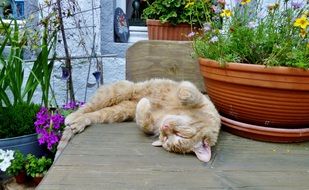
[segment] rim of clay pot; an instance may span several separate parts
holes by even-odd
[[[308,141],[309,139],[309,128],[289,129],[278,128],[266,127],[244,123],[237,121],[221,116],[221,120],[226,130],[234,134],[244,137],[252,139],[265,141],[272,142],[297,142]]]
[[[183,23],[175,25],[172,24],[167,22],[165,23],[161,23],[161,22],[160,20],[152,19],[147,19],[146,22],[147,25],[158,26],[171,27],[178,26],[182,27],[181,26],[189,27],[188,26],[190,27],[191,25],[187,23]]]
[[[221,64],[217,61],[211,59],[203,58],[199,58],[200,64],[205,65],[207,61],[207,66],[216,67],[222,68],[227,67],[231,70],[236,70],[250,72],[270,73],[271,74],[281,74],[285,75],[286,74],[290,75],[303,76],[308,76],[309,74],[308,70],[303,69],[299,68],[286,67],[282,66],[272,66],[274,67],[264,65],[252,64],[243,63],[229,62],[224,65],[219,65]],[[254,71],[252,71],[252,68],[254,68]],[[290,73],[292,72],[293,74]]]
[[[213,79],[217,81],[220,81],[237,84],[253,86],[265,88],[280,89],[288,90],[309,91],[309,70],[299,68],[283,67],[281,66],[267,67],[264,65],[251,64],[239,63],[226,63],[224,66],[217,61],[209,59],[203,58],[199,58],[200,69],[204,77],[208,79]]]

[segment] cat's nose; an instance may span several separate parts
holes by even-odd
[[[161,130],[166,132],[167,131],[169,130],[169,126],[167,125],[162,125],[161,128]]]

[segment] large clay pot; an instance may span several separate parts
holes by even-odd
[[[229,63],[224,66],[213,60],[199,58],[201,72],[204,78],[205,85],[209,96],[222,116],[222,122],[228,130],[236,134],[247,137],[262,140],[280,142],[292,142],[309,140],[309,71],[295,68],[279,67],[266,67],[262,65],[245,64],[237,63]]]
[[[183,24],[174,25],[167,23],[162,24],[159,20],[157,20],[147,19],[146,24],[147,22],[148,34],[148,39],[151,40],[165,40],[182,41],[186,41],[190,40],[187,36],[190,32],[194,31],[193,27],[191,27],[191,25],[185,23]]]

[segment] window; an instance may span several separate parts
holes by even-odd
[[[0,17],[6,19],[14,18],[17,19],[24,19],[24,0],[2,0],[0,4]]]

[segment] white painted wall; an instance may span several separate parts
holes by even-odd
[[[97,55],[101,55],[100,46],[101,35],[100,26],[100,1],[94,0],[77,0],[81,11],[88,11],[77,15],[73,18],[68,18],[64,19],[65,27],[71,29],[65,30],[71,56],[84,56],[91,55],[91,51],[93,47]],[[84,100],[85,91],[88,69],[90,63],[87,59],[79,60],[72,59],[73,70],[73,74],[72,74],[76,99],[82,101]],[[122,80],[125,78],[125,60],[122,58],[99,58],[98,60],[103,63],[103,78],[105,84],[111,83],[115,81]],[[58,78],[61,74],[61,66],[65,61],[55,63],[55,65],[51,83],[56,95],[57,100],[60,105],[64,103],[66,98],[66,82]],[[89,83],[95,83],[95,79],[92,74],[96,69],[96,62],[94,58],[90,70]],[[63,42],[57,45],[57,52],[58,56],[64,56]],[[88,100],[95,91],[96,87],[88,88],[87,98]],[[76,21],[79,21],[81,29],[73,29],[76,25]],[[92,6],[96,8],[93,12],[86,10],[92,9]],[[85,28],[87,26],[91,26],[95,25],[94,32],[91,27]],[[62,40],[61,34],[59,34],[58,39]],[[62,9],[66,10],[66,5],[63,5]],[[39,0],[39,3],[43,3],[45,0]],[[83,47],[80,43],[84,43],[86,48]],[[37,95],[41,94],[37,91]]]
[[[116,7],[120,7],[125,13],[126,11],[126,0],[116,0]]]

